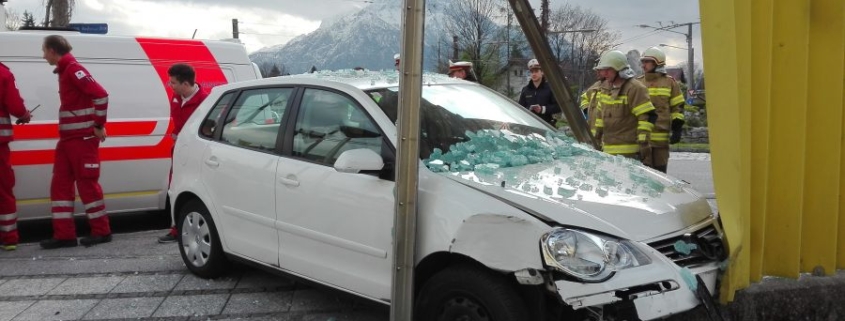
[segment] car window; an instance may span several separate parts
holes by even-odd
[[[367,116],[366,112],[352,99],[337,93],[318,89],[305,89],[296,123],[293,148],[293,156],[309,160],[329,166],[333,165],[339,155],[346,150],[365,148],[370,149],[381,155],[382,143],[382,135],[371,120]]]
[[[221,141],[232,145],[265,151],[274,151],[280,126],[290,98],[294,88],[261,88],[263,89],[244,90],[232,106],[226,117],[222,130]]]
[[[216,125],[220,116],[221,112],[229,108],[231,102],[234,98],[236,94],[235,92],[231,92],[226,94],[218,100],[218,101],[215,105],[210,111],[203,121],[200,127],[200,136],[210,139],[214,138],[214,134],[216,129]]]

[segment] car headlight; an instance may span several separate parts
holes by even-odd
[[[545,263],[549,266],[585,282],[601,282],[612,276],[617,270],[650,264],[650,259],[636,248],[630,241],[614,239],[577,230],[561,228],[557,228],[542,236],[542,250]]]

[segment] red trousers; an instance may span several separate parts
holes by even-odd
[[[93,137],[89,139],[76,138],[61,140],[57,143],[51,186],[51,194],[53,231],[54,239],[63,240],[76,239],[76,233],[73,217],[75,196],[74,183],[83,203],[90,227],[92,236],[103,236],[111,234],[109,221],[105,208],[102,189],[98,182],[100,174],[100,163],[98,150],[99,140]]]
[[[13,188],[15,185],[15,179],[14,172],[10,163],[10,150],[8,142],[0,142],[0,243],[5,244],[18,244],[19,238],[16,224],[17,220],[16,209],[16,199],[13,193]]]

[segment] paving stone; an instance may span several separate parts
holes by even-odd
[[[163,297],[148,297],[144,298],[132,298],[106,299],[102,301],[95,307],[85,315],[84,320],[90,320],[104,319],[141,318],[150,317],[156,310],[165,298]]]
[[[220,313],[225,305],[229,295],[227,294],[219,294],[215,295],[176,296],[168,296],[154,313],[152,317],[192,316],[216,315]]]
[[[36,301],[13,301],[9,302],[0,302],[0,321],[9,321],[33,304]]]
[[[111,293],[132,293],[155,292],[170,292],[184,276],[183,274],[169,274],[167,275],[136,275],[128,276],[113,289],[112,288]]]
[[[352,307],[352,302],[348,299],[337,296],[334,293],[321,291],[313,289],[307,289],[303,290],[296,290],[293,296],[293,302],[291,307],[291,311],[313,311],[311,310],[347,309]]]
[[[333,313],[322,313],[308,314],[303,316],[299,321],[324,321],[328,320],[335,321],[386,321],[390,320],[389,309],[382,311],[370,311],[348,312],[348,311]]]
[[[293,291],[288,292],[277,292],[249,293],[233,294],[229,299],[223,311],[223,315],[232,314],[263,313],[280,312],[284,312],[290,309],[293,295]]]
[[[17,279],[9,280],[1,285],[0,286],[0,296],[25,296],[42,295],[46,294],[64,281],[66,278],[44,278],[42,279]]]
[[[125,278],[121,276],[114,276],[112,277],[94,277],[72,278],[67,279],[47,294],[50,295],[61,295],[84,294],[103,294],[108,293]]]
[[[291,279],[257,270],[253,270],[249,271],[245,271],[239,281],[236,287],[238,289],[264,289],[293,288],[296,282]]]
[[[215,279],[203,279],[191,274],[186,274],[173,290],[175,291],[194,290],[230,289],[234,288],[238,282],[239,276],[228,276]]]
[[[77,320],[81,318],[98,303],[99,300],[48,300],[44,301],[40,301],[32,305],[12,320],[18,321],[27,320],[47,321],[48,320]]]

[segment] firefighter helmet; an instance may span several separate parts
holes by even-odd
[[[661,66],[665,65],[666,58],[665,54],[662,50],[657,47],[648,48],[642,55],[641,61],[650,60],[654,61],[657,66]]]
[[[597,70],[609,68],[619,71],[630,67],[628,63],[627,58],[622,52],[615,50],[603,53],[600,58],[598,63],[594,69]]]

